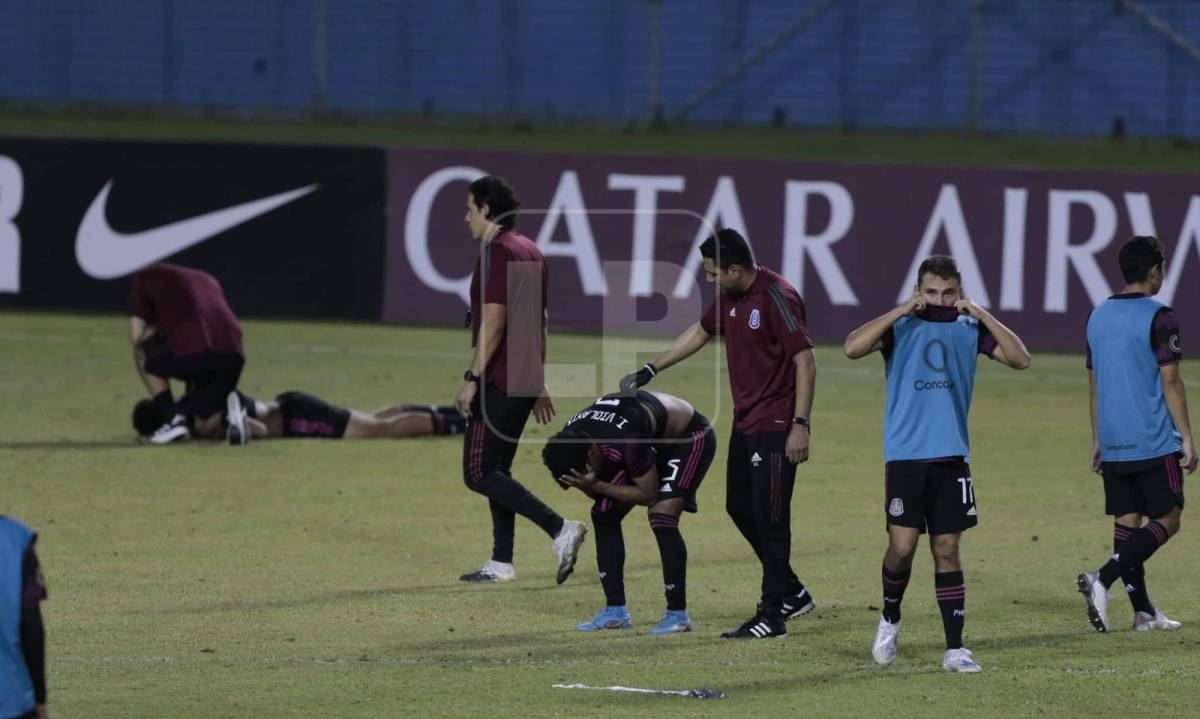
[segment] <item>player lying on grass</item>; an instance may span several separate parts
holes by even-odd
[[[462,434],[467,420],[452,406],[418,405],[393,405],[374,412],[367,412],[331,405],[316,397],[300,392],[284,392],[272,402],[257,401],[242,395],[238,402],[246,413],[245,422],[249,436],[255,439],[302,438],[334,439],[405,438]],[[133,423],[139,434],[145,436],[155,431],[162,423],[161,409],[153,400],[140,400],[134,408]],[[200,426],[189,417],[192,434],[196,438],[218,439],[226,435],[221,426]]]
[[[621,522],[636,504],[648,506],[648,519],[660,549],[667,607],[660,623],[650,630],[653,635],[690,631],[693,627],[686,608],[686,545],[678,527],[682,511],[697,512],[695,494],[714,456],[717,441],[709,421],[686,401],[668,394],[639,391],[634,394],[609,394],[577,413],[546,445],[542,454],[545,465],[564,489],[574,486],[596,500],[591,511],[596,539],[597,564],[607,606],[589,621],[575,627],[581,631],[631,628],[631,617],[626,604],[623,577],[625,552]]]

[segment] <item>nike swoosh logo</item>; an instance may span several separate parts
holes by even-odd
[[[76,239],[76,256],[79,266],[90,276],[97,279],[112,279],[129,274],[302,197],[318,189],[317,183],[137,233],[120,233],[110,226],[107,219],[106,204],[114,183],[111,179],[96,197],[83,217]]]

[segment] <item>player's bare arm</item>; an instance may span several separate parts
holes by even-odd
[[[673,342],[668,349],[652,362],[645,365],[640,369],[625,376],[620,383],[621,392],[632,392],[649,383],[658,373],[696,353],[713,337],[697,322],[682,332]]]
[[[955,307],[960,313],[968,315],[976,319],[990,332],[997,342],[997,346],[990,355],[992,359],[1014,369],[1021,370],[1026,369],[1030,366],[1031,358],[1029,353],[1025,346],[1018,336],[989,312],[970,299],[960,299],[955,303]]]
[[[590,467],[586,473],[573,470],[559,480],[564,484],[578,488],[593,497],[606,497],[617,501],[647,506],[654,504],[657,500],[659,481],[658,468],[652,465],[649,471],[634,479],[633,485],[618,485],[599,480]]]
[[[1182,456],[1179,464],[1190,474],[1197,468],[1198,460],[1188,414],[1185,386],[1180,373],[1178,362],[1160,366],[1164,398],[1173,421],[1182,436]]]
[[[142,343],[156,332],[156,328],[147,323],[145,319],[137,316],[130,316],[130,337],[136,369],[139,376],[151,396],[155,396],[169,388],[169,384],[166,380],[147,373],[145,369],[145,353],[142,347]]]
[[[1101,474],[1100,446],[1099,440],[1097,412],[1096,380],[1094,370],[1088,369],[1089,381],[1089,395],[1090,415],[1092,435],[1092,446],[1090,460],[1090,465],[1091,471],[1097,474]]]
[[[544,386],[534,404],[533,413],[536,421],[540,424],[546,425],[552,420],[555,415],[555,410],[548,386]],[[547,347],[548,310],[543,310],[542,335],[542,347]]]
[[[712,336],[705,331],[698,322],[682,332],[667,350],[662,353],[653,363],[659,372],[691,356],[705,346]]]
[[[815,390],[816,368],[815,353],[811,347],[797,353],[793,358],[796,374],[796,386],[794,410],[794,417],[809,419],[811,412]],[[795,464],[803,463],[809,458],[810,436],[811,426],[794,422],[789,432],[785,448],[785,452],[789,461]]]
[[[480,377],[496,350],[505,331],[507,318],[506,306],[498,303],[488,303],[483,306],[479,335],[474,358],[470,370],[475,377]],[[460,412],[467,414],[478,389],[478,381],[465,381],[460,389],[455,403]]]
[[[910,298],[888,312],[865,323],[851,332],[844,341],[843,350],[846,356],[851,359],[859,359],[882,349],[882,338],[891,327],[902,317],[919,312],[925,308],[927,301],[919,294],[915,292]]]

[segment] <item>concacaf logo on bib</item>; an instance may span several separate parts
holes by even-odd
[[[890,501],[888,512],[891,517],[900,517],[904,512],[904,506],[901,498],[895,498]]]
[[[748,324],[751,329],[758,329],[761,325],[760,309],[755,308],[751,310]]]

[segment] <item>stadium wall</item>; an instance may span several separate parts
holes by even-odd
[[[534,120],[644,120],[658,103],[667,114],[819,3],[814,0],[696,0],[560,2],[556,0],[444,1],[347,0],[342,2],[125,0],[36,2],[0,0],[0,99],[11,103],[120,105],[257,113],[307,114],[314,111],[530,118]],[[1071,135],[1108,134],[1119,121],[1128,135],[1200,138],[1200,63],[1114,0],[893,0],[842,0],[695,109],[688,119],[707,123],[785,124],[802,127],[975,129]],[[1189,0],[1139,0],[1139,4],[1193,45],[1200,45],[1200,3]],[[657,35],[649,16],[653,5],[661,8]],[[649,60],[652,34],[659,48],[657,65]]]
[[[1167,282],[1158,298],[1189,316],[1200,311],[1200,176],[889,166],[828,165],[763,161],[424,150],[0,139],[0,307],[124,312],[130,272],[161,258],[211,271],[221,280],[236,311],[245,316],[368,320],[462,327],[471,271],[479,249],[463,227],[467,182],[485,173],[501,173],[515,185],[523,202],[519,228],[540,245],[549,262],[551,329],[671,335],[695,321],[712,294],[702,283],[696,244],[714,226],[743,228],[762,263],[779,271],[805,296],[811,333],[819,341],[840,342],[851,328],[893,306],[911,292],[917,263],[929,253],[951,253],[959,260],[967,293],[1020,333],[1033,349],[1079,350],[1089,309],[1122,286],[1115,256],[1122,239],[1134,233],[1160,235],[1169,249]]]

